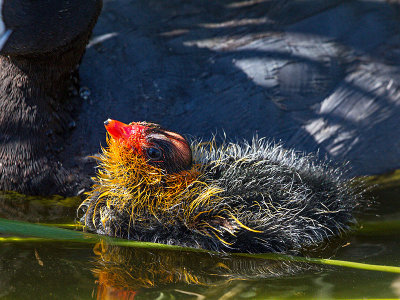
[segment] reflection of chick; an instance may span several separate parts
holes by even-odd
[[[308,271],[321,271],[321,266],[299,262],[269,259],[259,259],[255,258],[221,255],[210,255],[206,253],[179,251],[171,251],[140,249],[110,245],[102,241],[95,246],[94,251],[96,258],[92,271],[98,280],[98,293],[103,295],[111,292],[128,293],[132,294],[143,288],[156,288],[176,286],[182,283],[186,284],[208,286],[220,286],[235,280],[247,280],[283,277]]]
[[[151,252],[134,248],[113,246],[102,242],[96,245],[94,251],[97,256],[95,267],[93,271],[99,279],[99,283],[103,286],[123,288],[128,287],[136,289],[154,287],[183,282],[190,284],[198,284],[202,285],[211,283],[213,278],[218,276],[209,274],[210,280],[205,279],[204,266],[210,267],[209,263],[203,262],[200,269],[198,263],[193,260],[194,256],[205,257],[204,253],[189,253],[165,251]],[[196,266],[199,269],[194,272]]]
[[[192,149],[182,136],[150,123],[140,122],[127,125],[113,120],[106,120],[105,125],[110,136],[107,140],[108,146],[100,157],[99,169],[95,184],[87,199],[81,206],[85,213],[82,220],[90,231],[130,239],[201,248],[219,251],[252,252],[297,252],[302,248],[316,246],[328,238],[342,234],[353,220],[352,212],[360,196],[341,177],[341,172],[324,164],[318,164],[313,157],[301,155],[257,139],[250,144],[226,144],[218,147],[213,143],[192,143]]]

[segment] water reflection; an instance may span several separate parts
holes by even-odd
[[[82,199],[78,197],[72,197],[66,198],[56,195],[47,197],[23,195],[12,191],[0,191],[0,217],[14,220],[18,220],[32,222],[46,222],[53,223],[57,222],[61,223],[66,222],[70,222],[76,217],[76,208],[82,201]]]
[[[96,278],[97,288],[97,299],[131,299],[142,291],[150,289],[163,290],[172,288],[182,293],[181,286],[192,285],[216,288],[225,286],[234,280],[257,280],[271,278],[280,278],[290,275],[311,273],[315,275],[322,267],[305,263],[240,257],[222,254],[204,253],[199,253],[187,251],[153,250],[115,246],[102,241],[93,248],[96,258],[92,271]]]
[[[315,298],[389,298],[400,297],[400,279],[398,274],[334,267],[319,266],[295,262],[246,258],[229,255],[155,249],[142,249],[109,245],[104,242],[96,245],[52,240],[34,241],[22,238],[16,241],[3,241],[0,245],[0,298],[15,299],[30,299],[34,294],[37,298],[80,299],[237,299]],[[354,232],[344,239],[330,242],[328,247],[308,256],[320,257],[374,264],[400,266],[399,254],[400,244],[399,234],[400,201],[399,172],[389,177],[371,178],[371,185],[378,184],[372,192],[378,205],[359,216],[362,230]],[[71,222],[75,217],[77,202],[73,199],[66,199],[58,197],[47,198],[24,196],[9,192],[0,192],[0,217],[25,221],[53,223]]]

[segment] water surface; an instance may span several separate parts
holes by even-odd
[[[25,239],[9,240],[10,234],[0,233],[0,237],[7,238],[0,241],[0,297],[7,299],[122,299],[232,299],[323,298],[400,298],[400,274],[377,271],[372,271],[336,266],[326,266],[296,262],[248,258],[216,254],[116,246],[106,242],[88,243],[49,240]],[[376,182],[380,184],[374,188],[375,205],[358,217],[362,227],[343,239],[335,241],[325,250],[313,256],[373,264],[400,266],[400,237],[399,233],[400,201],[400,184],[395,180],[387,181],[388,177],[380,177]],[[0,198],[0,217],[37,223],[48,223],[59,224],[72,223],[76,217],[77,199],[23,197],[13,193],[1,193]]]

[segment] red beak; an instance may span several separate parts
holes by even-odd
[[[128,141],[130,135],[132,130],[131,126],[115,120],[114,120],[109,119],[104,122],[105,127],[107,131],[111,136],[113,139],[118,140]]]

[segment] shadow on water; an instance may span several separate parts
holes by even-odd
[[[105,1],[104,9],[94,33],[94,38],[113,33],[111,38],[92,44],[88,50],[81,70],[83,81],[92,87],[97,106],[85,104],[82,115],[88,139],[84,149],[90,153],[98,151],[98,141],[104,139],[103,128],[90,129],[109,117],[127,122],[134,120],[149,120],[179,132],[207,138],[214,132],[224,130],[228,137],[250,139],[254,133],[281,141],[286,145],[307,152],[319,150],[322,156],[327,155],[339,161],[349,160],[355,174],[382,172],[399,166],[397,147],[387,147],[389,140],[400,134],[397,124],[400,98],[396,81],[400,64],[400,55],[395,50],[400,46],[398,4],[381,1],[317,1],[253,1],[132,1]],[[377,153],[391,149],[384,161],[365,148],[373,148]]]

